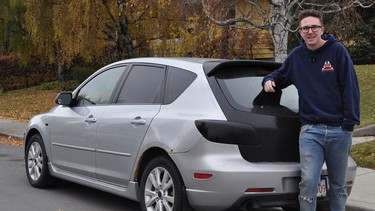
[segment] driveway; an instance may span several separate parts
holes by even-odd
[[[22,148],[0,144],[0,209],[8,211],[18,211],[22,210],[35,211],[73,211],[78,210],[82,211],[87,210],[94,211],[98,210],[125,211],[139,211],[139,207],[138,203],[130,200],[100,191],[88,188],[68,182],[61,182],[51,188],[42,190],[31,187],[28,182],[25,173],[25,165],[24,167]]]
[[[64,181],[58,183],[52,187],[47,189],[37,189],[30,186],[27,180],[25,172],[25,167],[23,159],[23,148],[6,145],[0,143],[0,209],[8,211],[18,211],[22,210],[33,211],[86,211],[86,210],[95,211],[109,210],[114,211],[140,211],[138,203],[118,196]],[[259,211],[279,211],[282,209],[276,208],[268,209],[255,209]]]

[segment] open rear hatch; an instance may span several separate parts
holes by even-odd
[[[203,67],[215,96],[227,119],[228,120],[224,122],[208,120],[201,120],[196,123],[199,130],[211,141],[222,143],[237,144],[243,158],[250,162],[299,162],[299,148],[298,139],[300,127],[300,122],[298,114],[298,95],[294,85],[282,90],[278,90],[274,93],[268,93],[264,92],[261,83],[264,76],[277,69],[282,64],[274,62],[226,60],[205,62]]]

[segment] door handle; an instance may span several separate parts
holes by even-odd
[[[131,124],[136,125],[145,125],[147,121],[144,119],[143,119],[139,116],[136,117],[132,120],[130,122]]]
[[[97,122],[97,118],[94,118],[93,115],[91,115],[83,121],[87,122],[85,123],[96,123]]]

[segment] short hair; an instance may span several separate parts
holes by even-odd
[[[298,20],[299,25],[303,19],[307,17],[313,17],[318,18],[321,24],[323,24],[323,18],[322,13],[317,10],[311,9],[307,9],[309,10],[303,10],[299,13]]]

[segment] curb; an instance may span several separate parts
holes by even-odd
[[[9,136],[20,139],[23,139],[24,132],[27,125],[27,123],[19,122],[14,120],[0,119],[0,134],[2,134],[4,136]]]
[[[348,210],[355,211],[375,211],[375,208],[370,208],[366,206],[360,205],[356,203],[356,204],[347,203],[346,205],[346,209]]]
[[[370,126],[366,126],[362,128],[355,129],[353,132],[353,137],[357,137],[370,136],[375,136],[375,125],[368,125]]]

